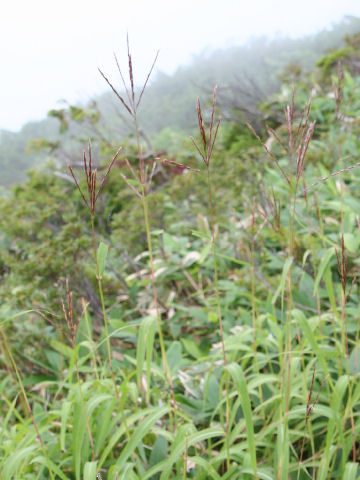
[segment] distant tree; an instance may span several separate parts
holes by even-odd
[[[344,47],[338,48],[331,51],[317,62],[317,66],[321,69],[323,78],[328,78],[331,73],[335,71],[339,62],[353,75],[358,75],[360,72],[360,31],[352,35],[347,35],[344,37],[345,45]]]

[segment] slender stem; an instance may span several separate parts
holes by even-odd
[[[282,365],[282,381],[281,386],[282,396],[282,400],[280,412],[280,421],[284,426],[284,435],[288,435],[289,431],[288,418],[290,395],[291,371],[292,326],[291,324],[292,320],[291,316],[292,306],[292,272],[290,266],[288,270],[286,282],[286,306],[285,319],[284,346],[284,355]],[[287,248],[287,257],[289,261],[293,258],[294,246],[294,224],[295,210],[296,188],[296,184],[294,180],[293,167],[293,145],[289,138],[289,177],[288,187],[289,191],[288,198],[288,207],[289,211],[288,215],[289,229]],[[282,478],[283,472],[283,463],[281,458],[279,465],[277,478]],[[283,312],[283,300],[282,302],[282,314]]]
[[[353,441],[352,450],[353,462],[356,462],[356,441],[354,420],[353,409],[353,390],[354,382],[351,381],[353,376],[354,376],[354,372],[351,372],[350,365],[349,353],[348,330],[347,321],[346,306],[347,302],[346,293],[343,289],[341,292],[342,313],[341,311],[342,336],[344,337],[342,341],[342,345],[343,355],[345,355],[346,363],[346,372],[349,379],[349,383],[348,387],[349,391],[348,396],[348,401],[346,407],[345,412],[350,410],[350,419],[351,429]],[[345,261],[344,257],[342,261]],[[348,415],[344,415],[345,418]]]
[[[98,283],[100,298],[102,309],[103,317],[105,332],[107,348],[109,365],[112,377],[114,382],[114,386],[117,399],[120,400],[119,394],[114,375],[112,367],[112,362],[111,347],[109,333],[107,316],[101,280],[97,258],[96,244],[94,222],[94,217],[92,214],[91,219],[92,235],[93,251],[96,267],[96,275]]]
[[[152,244],[150,229],[148,206],[148,199],[147,197],[145,172],[141,170],[145,168],[141,161],[142,155],[142,151],[140,143],[140,136],[136,110],[134,112],[134,122],[139,162],[139,173],[141,188],[141,194],[147,241],[151,274],[151,279],[156,312],[159,339],[162,358],[166,378],[169,384],[172,398],[172,405],[175,423],[173,426],[174,432],[177,424],[177,409],[171,372],[168,364],[161,323],[161,317],[158,300],[157,290],[156,286]]]
[[[253,343],[254,353],[257,375],[260,376],[260,371],[257,353],[257,341],[256,318],[256,313],[255,280],[255,198],[253,198],[252,215],[251,238],[251,305],[252,317],[253,339]],[[263,386],[259,385],[259,396],[260,404],[263,405],[263,396],[262,387]],[[263,417],[265,420],[265,409],[263,406],[262,411]]]
[[[227,457],[226,462],[228,471],[230,469],[229,434],[230,436],[229,426],[230,410],[229,387],[229,377],[226,368],[227,364],[227,360],[225,348],[224,337],[220,299],[220,295],[218,281],[217,256],[216,249],[213,204],[211,184],[210,168],[208,163],[207,166],[207,179],[209,202],[212,239],[213,264],[214,272],[214,279],[216,295],[217,308],[222,351],[224,367],[226,398],[225,427],[225,431],[226,451]]]
[[[175,421],[176,424],[177,412],[176,403],[173,384],[172,378],[170,370],[167,359],[161,323],[161,318],[158,300],[157,290],[156,286],[152,246],[152,242],[151,238],[149,221],[148,204],[145,189],[143,184],[141,184],[142,202],[144,214],[145,226],[148,246],[151,277],[156,313],[160,346],[163,364],[167,380],[169,384],[171,392],[172,398],[172,404]]]
[[[217,254],[216,253],[215,231],[214,222],[213,206],[211,184],[210,171],[208,167],[207,170],[208,192],[209,197],[210,211],[211,220],[212,240],[212,245],[214,274],[215,292],[216,290],[217,309],[219,322],[220,336],[221,337],[222,353],[224,361],[224,366],[227,366],[227,361],[225,349],[223,329],[221,309],[220,302],[220,296],[218,284]]]
[[[90,350],[92,362],[92,364],[95,374],[97,380],[99,381],[99,376],[98,371],[96,358],[94,350],[93,342],[92,333],[90,329],[88,312],[87,311],[87,307],[85,304],[84,309],[84,315],[86,322],[88,337],[90,345]]]
[[[100,299],[102,307],[103,318],[104,324],[106,341],[108,357],[110,372],[113,383],[116,396],[117,400],[119,404],[123,422],[124,422],[125,431],[127,439],[130,439],[130,434],[127,423],[125,414],[116,382],[116,380],[112,365],[112,360],[110,338],[109,333],[107,316],[102,286],[101,277],[99,272],[99,268],[97,259],[96,244],[95,234],[94,219],[94,215],[92,215],[91,218],[92,235],[93,251],[94,258],[96,266],[96,276],[97,276]]]
[[[186,480],[187,476],[187,470],[188,452],[188,436],[186,433],[185,440],[185,447],[184,454],[183,467],[183,471],[182,480]]]
[[[291,369],[292,338],[292,322],[291,313],[293,305],[292,294],[292,275],[291,277],[292,270],[290,265],[287,277],[287,297],[286,320],[286,328],[285,351],[287,354],[287,371],[286,392],[285,413],[285,417],[287,418],[289,409],[290,393]],[[288,258],[292,260],[294,253],[294,233],[295,213],[296,191],[293,191],[293,182],[291,181],[289,188],[289,235]]]

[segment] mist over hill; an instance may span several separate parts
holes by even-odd
[[[207,98],[215,83],[219,86],[219,102],[224,118],[240,123],[245,119],[256,123],[259,113],[258,106],[265,101],[286,81],[298,80],[313,74],[315,64],[324,53],[344,44],[344,37],[360,31],[360,18],[346,16],[342,21],[328,29],[300,39],[290,39],[283,36],[271,39],[264,37],[250,39],[245,45],[205,52],[195,56],[189,65],[179,67],[173,75],[158,72],[150,83],[144,96],[139,114],[141,126],[150,142],[165,129],[171,129],[187,136],[196,125],[195,103],[197,97]],[[89,136],[95,140],[101,138],[109,146],[123,142],[131,131],[118,100],[110,90],[94,98],[91,104],[83,107],[90,112],[85,118],[67,104],[42,121],[28,123],[18,132],[0,131],[0,163],[1,169],[0,186],[7,186],[22,182],[28,169],[40,166],[52,158],[52,152],[61,140],[62,148],[60,154],[64,164],[79,154]],[[170,145],[161,145],[161,141],[156,144],[165,149]]]

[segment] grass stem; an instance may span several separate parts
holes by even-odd
[[[229,442],[230,432],[229,428],[230,410],[229,383],[229,374],[226,368],[227,364],[222,317],[218,279],[217,254],[216,250],[215,227],[213,205],[213,200],[211,184],[210,166],[207,163],[207,180],[209,203],[210,213],[210,217],[212,240],[213,265],[214,271],[214,279],[216,296],[216,300],[220,334],[222,353],[224,367],[226,399],[225,424],[226,459],[227,470],[230,470],[230,446]]]

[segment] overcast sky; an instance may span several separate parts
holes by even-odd
[[[64,99],[73,102],[85,101],[95,94],[107,89],[96,68],[100,67],[109,74],[114,75],[113,51],[122,59],[126,59],[126,32],[129,32],[135,68],[139,80],[152,63],[156,51],[160,49],[157,68],[170,74],[176,67],[190,61],[193,55],[210,48],[242,43],[251,36],[270,35],[281,33],[297,36],[315,32],[339,20],[345,15],[360,16],[360,0],[245,0],[55,0],[3,0],[0,12],[0,57],[1,61],[0,94],[0,129],[17,130],[27,121],[43,118],[49,109],[59,106],[58,101]]]

